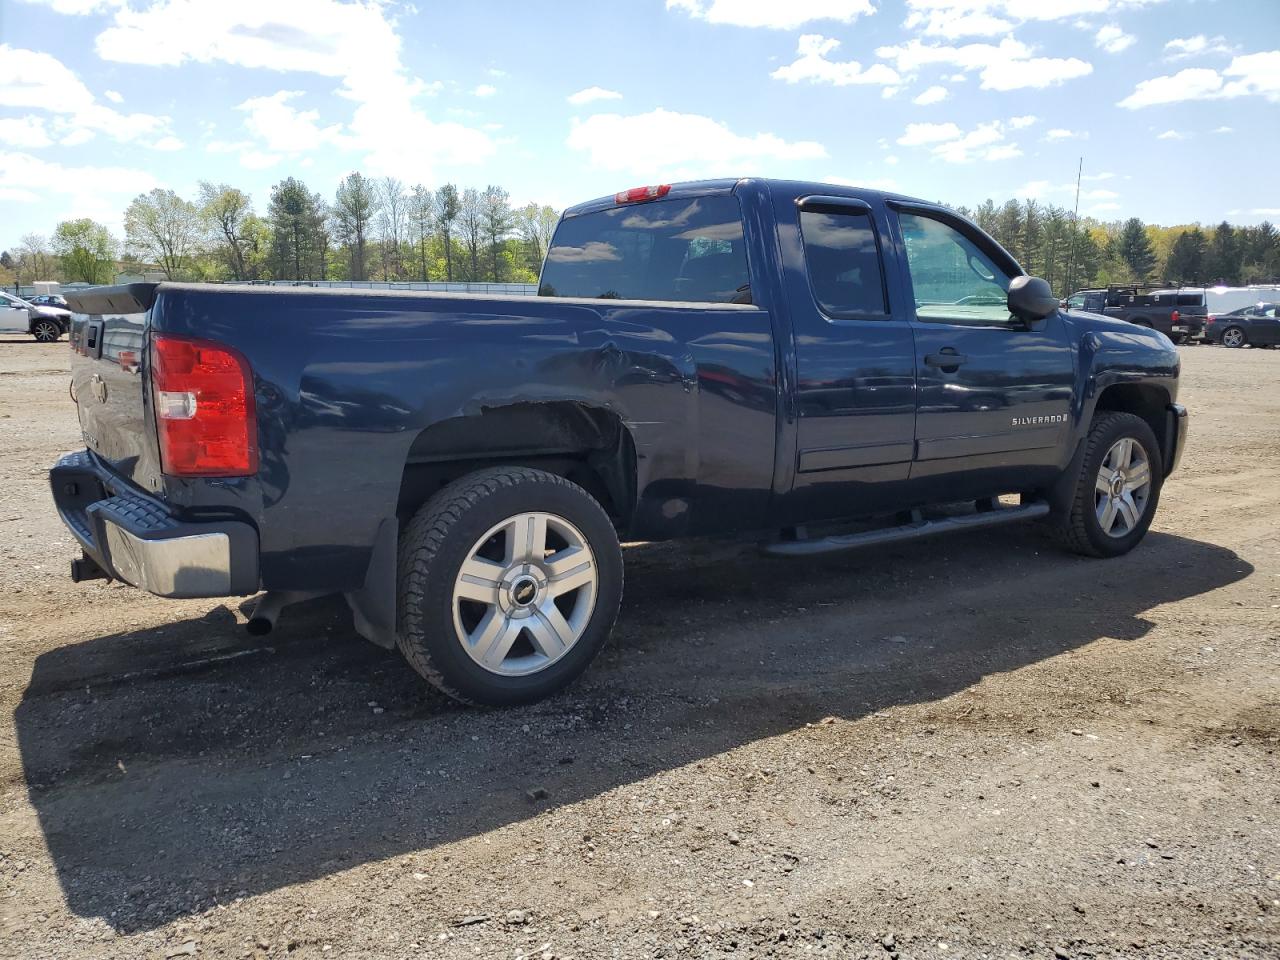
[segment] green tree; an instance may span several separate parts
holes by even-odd
[[[432,234],[434,222],[434,200],[432,192],[421,184],[417,184],[411,190],[408,206],[408,217],[410,229],[412,233],[420,268],[420,279],[425,282],[429,280],[428,259],[428,244]]]
[[[325,277],[325,250],[327,242],[324,225],[326,211],[321,197],[309,191],[305,184],[294,178],[290,177],[274,185],[267,212],[271,231],[271,246],[267,261],[270,272],[276,279],[304,280]]]
[[[536,276],[540,270],[548,248],[559,220],[559,212],[547,205],[540,205],[531,202],[515,212],[515,227],[525,250],[525,266]]]
[[[1171,282],[1184,283],[1202,283],[1206,278],[1206,259],[1207,245],[1206,238],[1202,230],[1197,226],[1181,233],[1174,242],[1166,266],[1165,275]]]
[[[1133,279],[1144,281],[1150,277],[1156,267],[1156,257],[1143,223],[1140,219],[1133,217],[1125,221],[1118,238],[1116,252],[1119,258],[1129,270]]]
[[[1207,269],[1208,279],[1220,281],[1230,285],[1240,283],[1241,269],[1241,252],[1234,228],[1228,222],[1224,221],[1215,227],[1209,242],[1207,254]]]
[[[56,227],[53,238],[53,250],[60,261],[67,280],[96,284],[110,283],[115,273],[115,263],[119,245],[106,227],[88,218],[61,221]]]
[[[176,279],[186,271],[189,259],[196,252],[202,233],[202,222],[199,211],[194,204],[180,197],[174,191],[157,188],[134,198],[125,211],[124,221],[127,247],[131,254],[141,260],[158,264],[167,279]]]
[[[506,241],[512,227],[512,216],[509,193],[500,187],[489,185],[485,190],[482,199],[482,219],[483,229],[491,260],[494,282],[501,282],[503,278],[502,265],[506,262],[505,249]]]
[[[199,188],[201,206],[200,211],[212,239],[215,255],[224,263],[234,280],[255,279],[253,247],[260,223],[253,214],[251,200],[246,193],[225,183],[214,184],[208,181],[200,181]]]
[[[337,239],[348,248],[350,280],[368,280],[367,247],[372,226],[380,208],[378,194],[374,183],[357,171],[350,174],[342,181],[337,190],[333,212]]]
[[[460,198],[456,185],[449,183],[442,186],[436,193],[435,202],[436,221],[439,227],[444,251],[446,270],[446,280],[452,283],[454,276],[452,251],[454,226],[460,214],[461,206]]]
[[[481,200],[478,191],[473,188],[468,188],[463,191],[461,199],[459,220],[461,239],[468,255],[469,265],[469,273],[467,279],[474,282],[482,279],[479,264],[479,255],[483,234],[483,217]]]
[[[1017,200],[1009,200],[999,208],[995,218],[993,235],[996,240],[1017,259],[1021,261],[1023,218],[1022,208]]]

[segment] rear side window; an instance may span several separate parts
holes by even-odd
[[[733,196],[662,200],[621,206],[564,219],[557,229],[544,264],[539,291],[540,296],[729,303],[751,303],[751,296],[740,206]]]
[[[1204,294],[1177,294],[1177,304],[1180,306],[1204,306]]]
[[[888,313],[880,253],[870,214],[865,211],[836,211],[803,210],[800,217],[806,264],[814,297],[825,314],[835,318],[882,316]]]

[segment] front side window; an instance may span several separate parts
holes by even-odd
[[[1011,278],[966,236],[947,224],[933,218],[902,212],[899,216],[914,295],[917,319],[926,322],[1006,325],[1012,320],[1007,306],[1007,292]]]
[[[1068,298],[1068,307],[1074,309],[1083,309],[1085,306],[1085,297],[1082,295],[1076,295]]]
[[[751,295],[740,206],[733,196],[713,196],[622,205],[565,219],[558,227],[543,266],[539,296],[729,303],[751,303]]]
[[[865,211],[827,212],[816,210],[802,210],[800,218],[806,265],[814,297],[825,314],[834,318],[881,317],[888,313],[880,253],[870,214]]]

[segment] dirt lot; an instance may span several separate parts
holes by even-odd
[[[74,547],[53,514],[44,472],[59,452],[80,445],[66,386],[66,346],[0,341],[0,957],[793,957],[1278,957],[1280,946],[1280,351],[1186,348],[1183,397],[1194,415],[1190,448],[1145,545],[1121,561],[1088,561],[1060,554],[1033,528],[1011,529],[817,561],[766,561],[749,549],[706,544],[632,547],[622,619],[607,653],[569,694],[534,708],[502,712],[459,708],[432,694],[398,658],[356,638],[343,604],[323,600],[290,611],[266,645],[245,635],[235,605],[162,601],[113,584],[70,585],[65,571]]]

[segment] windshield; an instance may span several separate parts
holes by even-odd
[[[539,291],[540,296],[732,303],[751,303],[750,288],[739,202],[731,195],[655,201],[621,206],[565,219],[559,224],[544,264]]]

